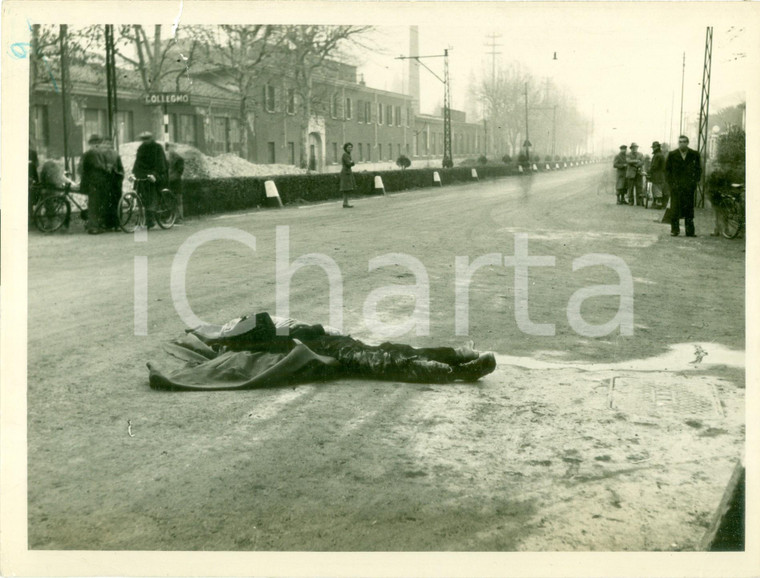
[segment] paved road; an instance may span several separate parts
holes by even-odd
[[[704,532],[743,445],[743,243],[710,238],[710,214],[697,214],[698,239],[671,238],[653,210],[615,206],[606,168],[594,165],[525,179],[514,178],[356,200],[353,211],[334,203],[206,218],[169,231],[150,231],[147,243],[127,234],[83,235],[81,230],[45,237],[32,232],[29,241],[29,542],[35,548],[266,550],[693,550]],[[499,369],[477,384],[433,385],[348,381],[255,391],[196,394],[152,392],[147,385],[146,360],[172,365],[160,346],[185,328],[171,301],[171,268],[178,250],[189,237],[219,227],[256,236],[256,252],[238,242],[217,240],[198,247],[187,268],[187,296],[194,313],[206,321],[225,321],[249,310],[275,310],[277,226],[289,226],[289,261],[308,253],[326,254],[341,268],[344,329],[365,340],[376,337],[363,319],[364,300],[378,287],[416,282],[409,268],[397,265],[367,272],[370,259],[390,252],[418,258],[430,280],[429,336],[408,334],[397,339],[419,345],[454,344],[472,338],[477,348],[499,353]],[[567,303],[576,290],[620,281],[608,266],[573,271],[573,260],[589,253],[609,253],[625,261],[634,281],[634,336],[583,337],[567,321]],[[472,276],[468,337],[455,335],[455,257],[515,253],[515,233],[527,233],[530,255],[555,256],[555,266],[529,269],[529,316],[534,323],[555,324],[554,336],[525,336],[516,323],[513,268],[488,265]],[[290,315],[316,322],[329,322],[327,277],[320,268],[310,266],[292,276]],[[147,335],[134,335],[134,269],[146,256],[149,270]],[[584,320],[598,325],[614,317],[619,298],[611,296],[588,300],[581,309]],[[401,323],[413,313],[414,300],[406,297],[380,302],[380,320]],[[641,360],[664,355],[677,343],[682,346],[641,373]]]

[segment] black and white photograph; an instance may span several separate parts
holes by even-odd
[[[747,189],[757,188],[757,120],[760,12],[755,2],[237,2],[165,1],[57,2],[3,2],[1,262],[2,384],[1,575],[501,576],[758,576],[759,570],[757,513],[758,440],[757,241]]]

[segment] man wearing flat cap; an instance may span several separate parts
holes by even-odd
[[[626,157],[627,145],[621,145],[619,154],[614,159],[613,165],[616,170],[616,183],[617,203],[618,205],[625,204],[625,196],[627,188],[626,176],[627,166],[627,161]]]
[[[138,148],[134,165],[132,171],[136,179],[147,179],[149,183],[138,183],[145,203],[146,219],[146,224],[150,229],[155,223],[154,215],[156,208],[157,197],[156,192],[167,186],[168,182],[168,166],[166,156],[162,146],[154,140],[152,133],[146,131],[138,135],[142,143]]]
[[[638,199],[642,193],[642,168],[644,164],[644,158],[642,154],[638,152],[638,145],[634,142],[630,144],[630,149],[626,157],[627,167],[626,171],[627,193],[628,196],[627,200],[629,205],[633,205],[635,199]]]
[[[663,189],[665,181],[665,158],[658,141],[654,141],[651,146],[653,152],[648,175],[649,181],[652,185],[653,202],[654,208],[664,208],[665,203],[663,193]]]
[[[106,225],[108,202],[111,189],[111,177],[107,160],[101,147],[102,139],[99,135],[93,134],[88,139],[89,148],[81,158],[79,171],[81,175],[80,191],[88,196],[88,216],[87,231],[91,234],[97,234],[102,233]]]

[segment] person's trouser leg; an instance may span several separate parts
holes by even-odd
[[[692,218],[686,218],[685,221],[685,234],[688,236],[695,236],[695,230],[694,219]]]
[[[676,217],[671,217],[671,234],[675,234],[676,235],[680,233],[680,228],[679,219],[676,215]]]

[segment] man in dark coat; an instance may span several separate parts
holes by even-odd
[[[613,165],[616,170],[616,183],[617,203],[618,205],[625,204],[625,197],[627,189],[626,175],[627,165],[627,160],[626,155],[627,149],[627,145],[621,145],[619,154],[614,159]]]
[[[110,179],[110,185],[105,196],[103,225],[107,229],[115,229],[119,227],[118,216],[118,207],[122,192],[122,187],[124,175],[124,170],[121,158],[114,148],[110,141],[104,140],[100,146]]]
[[[685,222],[686,236],[695,238],[694,213],[695,191],[701,177],[701,161],[699,153],[688,147],[689,139],[684,135],[680,135],[678,149],[669,153],[666,161],[665,172],[671,195],[671,236],[678,236],[680,232],[679,219],[683,218]]]
[[[348,198],[350,193],[355,189],[355,180],[352,171],[352,167],[356,164],[352,161],[351,152],[353,148],[353,144],[349,142],[344,145],[344,152],[342,156],[342,167],[340,173],[340,190],[343,194],[343,208],[353,208],[353,205],[349,204]]]
[[[630,150],[626,157],[627,161],[627,168],[626,172],[628,204],[632,205],[641,197],[643,184],[642,179],[642,173],[644,162],[644,158],[642,154],[638,152],[638,146],[635,142],[630,145]]]
[[[184,158],[177,152],[175,144],[169,144],[168,149],[167,161],[168,163],[168,186],[177,201],[178,219],[179,223],[184,221],[183,199],[182,192],[182,176],[184,172],[185,164]]]
[[[152,133],[144,132],[139,137],[142,143],[138,148],[134,165],[132,171],[136,179],[147,179],[148,182],[143,182],[138,184],[145,205],[146,217],[146,224],[149,228],[153,226],[155,222],[154,214],[156,209],[156,192],[167,186],[168,182],[168,166],[165,154],[162,146],[154,140]]]
[[[648,171],[648,180],[652,185],[653,205],[657,208],[664,208],[663,186],[665,181],[665,158],[662,152],[660,144],[657,140],[652,143],[652,149],[653,153]]]
[[[103,139],[98,135],[91,135],[87,143],[91,146],[81,157],[80,172],[81,176],[80,191],[88,196],[88,221],[87,230],[89,234],[100,234],[107,226],[107,212],[112,184],[108,160],[101,145]]]

